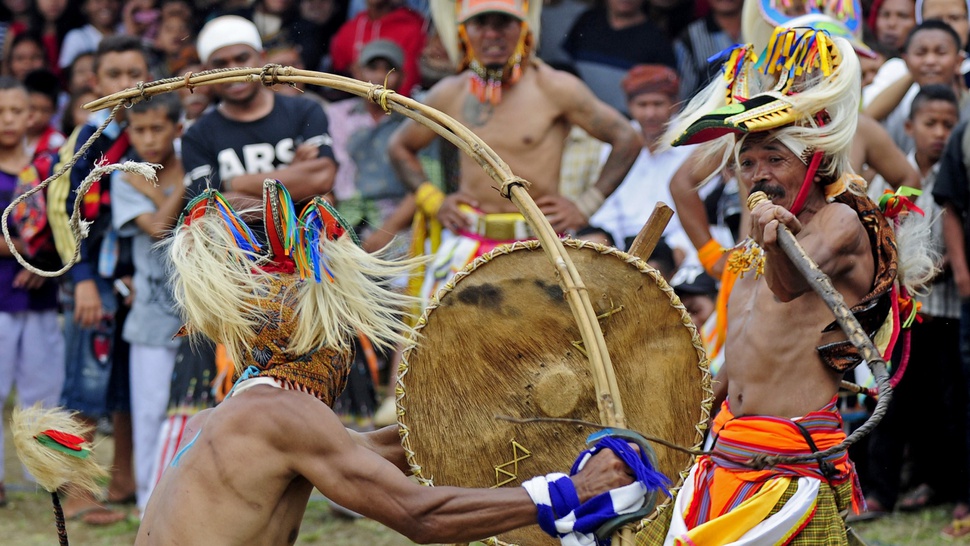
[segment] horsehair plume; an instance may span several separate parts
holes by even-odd
[[[695,94],[678,114],[669,121],[664,134],[660,141],[662,150],[670,148],[675,140],[686,132],[691,125],[702,117],[727,104],[727,94],[725,70],[722,64],[722,70],[710,83]],[[703,180],[702,185],[709,181],[733,160],[733,151],[736,138],[729,134],[696,145],[700,159],[695,165],[704,165],[716,160],[718,166]],[[751,96],[770,89],[775,82],[776,78],[766,76],[752,66],[755,63],[743,62],[734,68],[734,78],[746,78],[748,93]],[[748,96],[737,96],[736,100],[747,100]],[[752,50],[761,52],[759,48]]]
[[[224,344],[232,362],[242,362],[242,355],[249,351],[253,329],[261,320],[262,311],[253,303],[253,296],[265,292],[266,287],[252,271],[267,259],[252,250],[240,248],[237,238],[227,228],[225,219],[219,211],[210,207],[205,213],[177,227],[171,239],[169,255],[174,273],[172,280],[176,302],[191,334],[203,334],[215,342]]]
[[[895,230],[898,258],[898,281],[900,285],[905,287],[911,294],[924,295],[930,291],[929,283],[940,270],[938,265],[941,261],[941,250],[932,243],[932,224],[940,219],[941,214],[931,218],[911,211],[901,216],[901,221],[894,226]]]
[[[62,408],[44,408],[38,404],[28,408],[14,408],[12,416],[12,434],[18,457],[42,488],[50,492],[55,492],[65,486],[73,490],[88,492],[94,495],[100,495],[101,481],[108,476],[107,470],[98,463],[91,452],[92,445],[86,441],[78,443],[77,450],[66,448],[59,449],[50,447],[50,442],[42,442],[47,432],[55,432],[81,437],[92,432],[92,428],[75,419],[76,412],[71,412]]]
[[[842,37],[828,38],[838,50],[840,61],[827,76],[820,70],[815,70],[794,86],[799,91],[785,97],[792,105],[793,110],[801,115],[803,122],[779,129],[797,140],[804,142],[811,148],[825,152],[828,159],[819,170],[825,174],[836,177],[853,172],[849,160],[849,154],[856,131],[858,119],[858,108],[861,90],[860,77],[861,71],[858,59],[850,43]],[[815,122],[812,115],[824,110],[828,120],[823,126]]]
[[[299,354],[326,346],[342,350],[347,349],[360,331],[378,347],[389,348],[406,341],[404,320],[407,310],[415,306],[419,299],[404,294],[392,287],[395,279],[409,275],[424,259],[391,260],[384,258],[386,248],[371,255],[355,244],[348,232],[334,241],[322,237],[316,245],[333,275],[333,281],[324,279],[320,282],[308,279],[298,283],[297,324],[289,346],[289,352]]]

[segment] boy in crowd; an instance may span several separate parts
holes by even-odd
[[[680,298],[695,327],[700,333],[702,328],[714,312],[718,290],[716,282],[713,278],[706,274],[702,268],[696,267],[683,267],[677,271],[670,281],[671,286]]]
[[[51,281],[21,268],[4,239],[0,239],[0,349],[0,406],[4,405],[15,383],[20,407],[27,407],[39,402],[49,406],[57,405],[64,379],[63,343],[57,318],[56,285]],[[0,77],[0,208],[5,209],[11,202],[21,173],[30,168],[30,157],[25,148],[24,142],[29,114],[28,92],[21,83],[9,77]],[[6,504],[3,465],[0,461],[0,507]],[[27,255],[26,247],[17,235],[17,229],[11,226],[17,251],[23,256]],[[3,453],[3,419],[0,419],[0,453]]]
[[[866,107],[865,113],[882,122],[898,147],[906,154],[914,150],[914,141],[905,128],[913,98],[921,87],[932,85],[945,85],[951,87],[962,104],[966,94],[966,87],[958,77],[962,58],[960,37],[952,27],[940,20],[928,20],[915,27],[911,32],[904,45],[903,58],[909,72],[887,88]]]
[[[165,249],[155,244],[168,235],[180,212],[184,201],[183,169],[174,145],[181,132],[181,105],[177,94],[163,94],[150,101],[137,103],[128,112],[128,132],[133,150],[130,159],[161,165],[157,186],[137,175],[115,171],[112,176],[112,222],[119,235],[131,237],[134,268],[134,299],[121,336],[130,344],[130,380],[136,500],[140,512],[144,511],[157,470],[154,465],[158,436],[165,418],[169,397],[169,386],[179,344],[174,338],[181,325],[168,279],[169,267]]]
[[[26,136],[26,145],[27,151],[33,159],[44,158],[44,167],[49,167],[50,157],[55,154],[65,141],[64,135],[55,128],[53,121],[57,108],[58,95],[60,87],[57,77],[51,72],[47,70],[38,70],[29,73],[25,78],[24,83],[28,91],[30,113]],[[46,169],[41,168],[41,172],[46,177]]]
[[[333,150],[341,165],[334,183],[334,195],[338,201],[338,209],[347,221],[357,230],[366,250],[373,252],[387,245],[397,235],[404,235],[395,241],[396,255],[406,254],[410,243],[409,230],[415,209],[413,196],[399,179],[386,153],[389,138],[405,118],[400,114],[386,114],[379,104],[360,98],[350,98],[327,107],[327,113],[332,123]],[[373,40],[363,48],[352,70],[354,78],[376,84],[383,83],[388,89],[397,90],[404,76],[401,72],[405,61],[404,51],[395,43],[388,40]]]
[[[867,489],[868,518],[894,509],[913,510],[939,499],[948,483],[954,483],[959,472],[943,476],[935,472],[942,461],[937,454],[959,452],[959,444],[943,451],[937,450],[941,438],[954,438],[955,423],[940,416],[954,416],[954,408],[946,407],[953,397],[939,395],[960,382],[958,333],[959,327],[959,300],[951,275],[945,272],[934,279],[927,294],[915,297],[922,306],[919,312],[920,318],[911,325],[911,362],[896,389],[889,410],[869,439],[870,478]],[[923,211],[925,220],[931,222],[932,241],[940,253],[944,253],[943,224],[937,220],[942,210],[933,200],[932,192],[937,179],[938,165],[951,132],[958,122],[958,100],[949,85],[930,85],[922,88],[913,100],[905,128],[915,143],[915,150],[907,157],[921,175],[923,192],[914,202]],[[899,498],[904,449],[907,444],[914,463],[910,482],[914,486],[911,492]],[[894,354],[893,360],[897,365],[902,354]],[[909,318],[902,309],[900,320]]]
[[[81,240],[79,260],[64,277],[61,294],[65,314],[66,376],[61,405],[79,412],[80,418],[93,427],[98,418],[111,412],[114,422],[115,454],[108,494],[109,502],[129,498],[134,489],[131,467],[130,416],[128,412],[127,364],[112,367],[112,344],[117,341],[115,323],[120,301],[113,286],[119,250],[118,238],[111,230],[110,182],[104,179],[91,187],[82,204],[82,218],[91,222],[88,237]],[[53,181],[48,188],[48,217],[60,258],[67,264],[73,259],[76,242],[68,221],[74,208],[75,191],[102,157],[110,163],[118,162],[128,151],[128,137],[122,126],[124,110],[120,110],[117,117],[65,175]],[[102,39],[95,56],[93,90],[99,96],[109,95],[149,79],[147,56],[139,38],[121,35]],[[65,516],[79,518],[89,524],[102,525],[120,521],[126,515],[102,507],[90,496],[70,496],[64,506]],[[111,112],[103,110],[91,115],[86,124],[77,128],[61,149],[59,162],[68,162]],[[108,387],[113,375],[125,375],[124,379],[116,379],[117,389]]]

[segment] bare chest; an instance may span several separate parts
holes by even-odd
[[[834,319],[824,303],[813,293],[806,293],[791,301],[783,302],[774,295],[763,279],[756,280],[748,273],[744,279],[740,279],[732,291],[728,309],[728,326],[727,357],[748,362],[767,360],[800,361],[817,358],[815,348],[822,343],[822,330]]]
[[[519,93],[507,93],[499,104],[483,103],[469,93],[464,93],[462,98],[454,104],[458,119],[495,150],[532,151],[555,145],[561,146],[569,128],[563,118],[537,94],[524,90]]]

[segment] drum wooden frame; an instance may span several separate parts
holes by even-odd
[[[410,469],[421,483],[470,487],[516,486],[532,476],[567,470],[589,434],[597,429],[577,422],[596,420],[597,408],[584,350],[552,270],[541,268],[540,242],[533,240],[503,245],[473,261],[437,292],[418,321],[402,356],[396,388],[397,416]],[[660,274],[641,259],[611,247],[580,240],[564,240],[563,246],[584,277],[618,375],[628,428],[684,446],[700,447],[708,420],[711,400],[709,364],[700,337],[681,301]],[[689,454],[654,444],[660,469],[679,489],[694,460]],[[533,525],[489,539],[490,544],[558,544]],[[495,419],[498,414],[517,419],[554,418],[571,419],[575,422],[537,422],[524,424]],[[635,532],[653,521],[661,510],[667,509],[670,499],[660,496],[655,511],[634,527]],[[526,331],[541,331],[537,339]]]

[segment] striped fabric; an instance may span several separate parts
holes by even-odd
[[[700,457],[693,471],[694,479],[691,490],[681,490],[680,495],[691,495],[689,507],[683,515],[690,529],[729,511],[751,497],[774,478],[792,477],[788,486],[765,519],[780,513],[796,494],[802,477],[820,479],[814,514],[778,544],[793,546],[835,545],[848,544],[843,516],[851,508],[857,512],[864,504],[853,465],[845,454],[827,459],[835,468],[835,474],[830,480],[824,477],[816,461],[798,465],[783,465],[754,471],[743,464],[756,454],[803,455],[811,452],[805,439],[793,421],[774,417],[734,417],[725,402],[713,425],[712,432],[716,438],[713,456]],[[845,437],[840,416],[835,409],[834,401],[796,421],[808,431],[819,451],[835,445]],[[645,523],[636,540],[637,546],[653,546],[665,543],[675,507],[669,504],[651,521]]]
[[[592,448],[581,453],[570,471],[570,475],[576,475],[599,450],[609,449],[629,466],[635,479],[631,484],[608,491],[581,502],[570,477],[561,473],[550,474],[533,478],[522,484],[537,507],[539,526],[549,535],[558,538],[564,546],[592,546],[600,543],[595,533],[600,527],[622,515],[635,513],[643,507],[647,494],[651,491],[662,490],[666,495],[669,480],[654,469],[645,454],[634,451],[626,441],[612,437],[604,437]]]
[[[831,487],[824,484],[819,488],[815,514],[802,529],[787,542],[787,546],[829,546],[844,545],[848,544],[846,527],[842,515],[851,505],[852,489],[851,481],[837,487]],[[672,505],[668,505],[654,520],[646,523],[641,531],[636,534],[636,546],[656,546],[664,544],[673,511]],[[769,517],[775,515],[791,500],[798,488],[797,480],[793,480],[770,513]]]
[[[699,458],[695,492],[687,518],[688,526],[692,528],[732,510],[757,492],[766,480],[779,476],[815,478],[836,486],[849,481],[853,484],[853,508],[859,511],[864,506],[853,465],[845,452],[831,456],[824,461],[834,470],[832,476],[825,476],[819,462],[779,465],[760,470],[753,470],[745,464],[759,454],[767,453],[786,456],[810,455],[812,451],[798,425],[809,433],[818,450],[824,450],[837,444],[845,438],[840,414],[835,410],[835,398],[828,405],[795,421],[778,417],[756,416],[734,417],[725,401],[714,423],[712,431],[716,438],[713,455]]]

